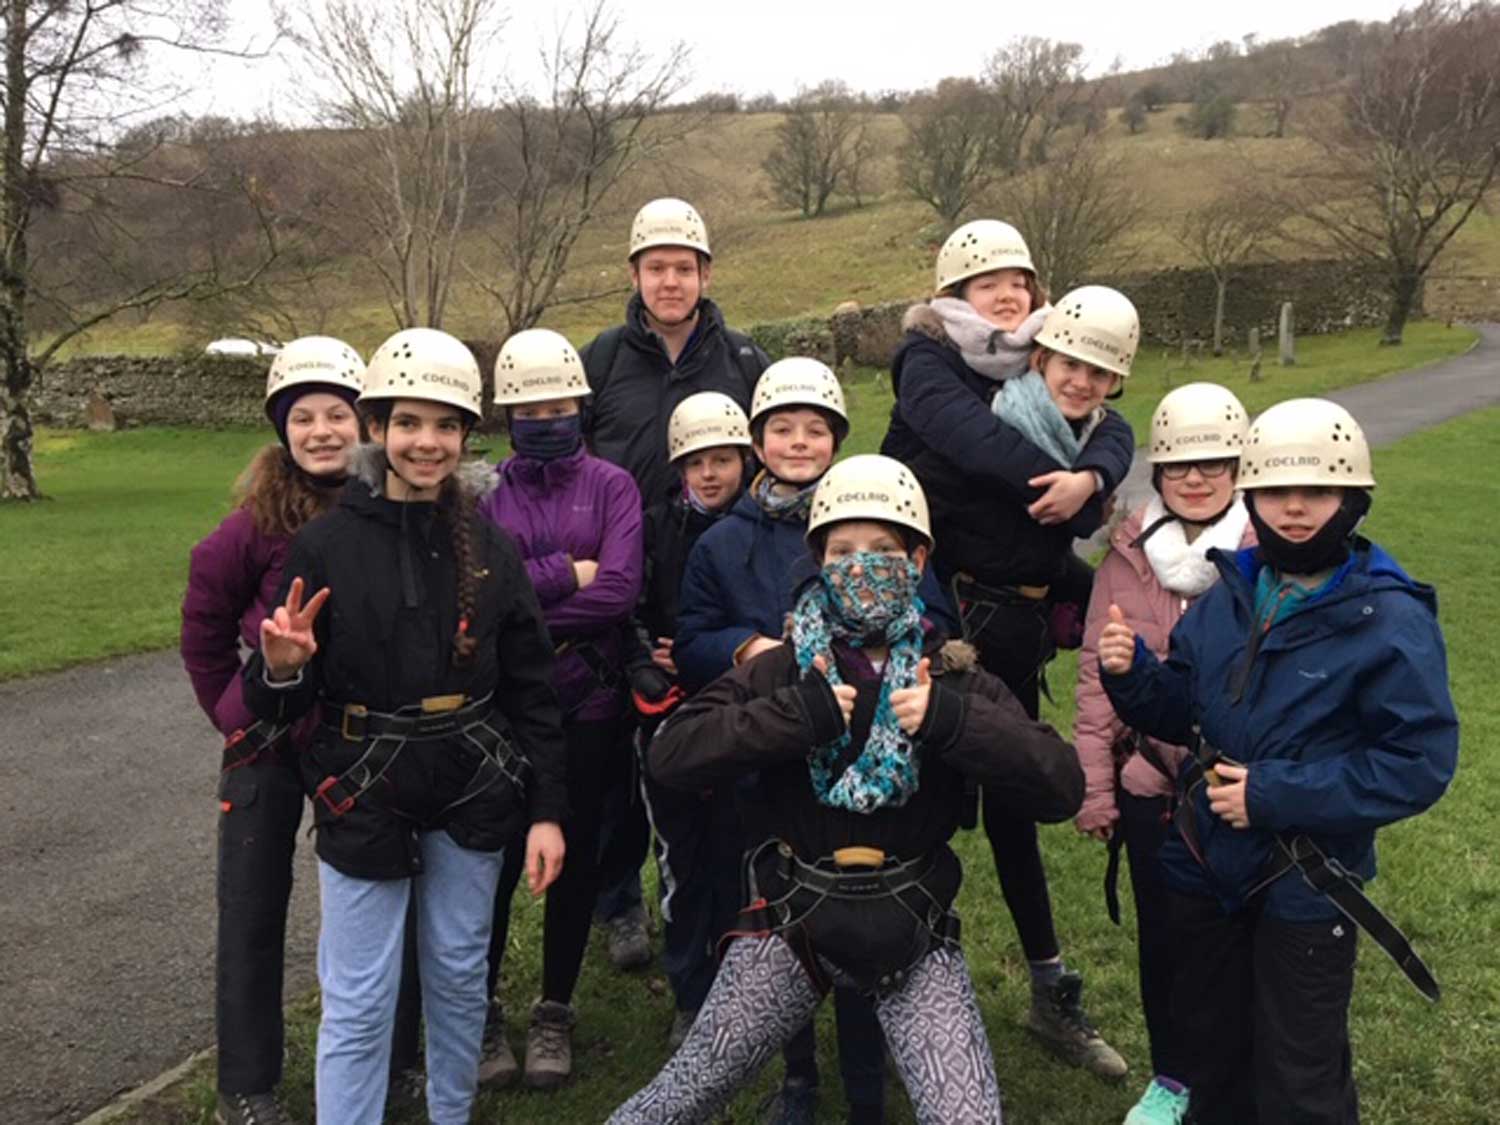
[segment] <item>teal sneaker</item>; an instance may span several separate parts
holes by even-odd
[[[1124,1121],[1124,1125],[1181,1125],[1186,1116],[1189,1102],[1189,1094],[1186,1088],[1179,1087],[1175,1090],[1156,1077],[1149,1085],[1136,1105],[1131,1108]]]

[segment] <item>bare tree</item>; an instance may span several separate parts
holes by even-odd
[[[829,199],[840,189],[858,195],[862,163],[871,155],[867,136],[869,115],[844,83],[833,81],[800,92],[788,107],[784,118],[775,131],[774,146],[762,166],[770,180],[775,200],[784,206],[797,208],[805,219],[824,214]]]
[[[1396,16],[1385,39],[1366,42],[1337,120],[1308,129],[1321,153],[1305,173],[1292,181],[1282,199],[1286,207],[1312,227],[1314,243],[1351,261],[1364,262],[1385,276],[1390,302],[1381,343],[1398,345],[1430,269],[1494,184],[1500,167],[1500,70],[1495,67],[1493,45],[1500,40],[1500,11],[1492,4],[1429,0]]]
[[[1003,113],[993,90],[975,80],[954,78],[941,81],[934,91],[912,97],[902,115],[908,134],[898,157],[902,184],[918,199],[930,205],[946,223],[951,224],[1000,177],[1006,156],[1013,146],[1008,118]]]
[[[1139,90],[1128,97],[1122,112],[1122,119],[1133,136],[1145,130],[1148,120],[1148,110],[1144,99]]]
[[[1272,209],[1242,194],[1231,194],[1217,199],[1184,215],[1174,237],[1210,273],[1215,283],[1215,308],[1213,325],[1212,350],[1214,356],[1223,355],[1223,326],[1227,290],[1235,271],[1252,259],[1267,243],[1278,235],[1278,224]]]
[[[575,37],[564,26],[545,54],[548,91],[541,101],[518,91],[493,115],[494,157],[476,184],[486,201],[483,216],[489,250],[483,268],[470,266],[469,275],[496,302],[507,334],[535,325],[547,308],[593,300],[620,289],[591,289],[563,294],[564,273],[577,240],[623,179],[643,163],[659,157],[704,123],[704,114],[686,111],[664,115],[660,111],[690,80],[688,48],[678,42],[655,58],[625,38],[618,18],[602,0],[587,13]]]
[[[1016,172],[1026,163],[1044,163],[1052,140],[1067,119],[1071,109],[1084,90],[1082,45],[1023,35],[994,51],[986,67],[986,80],[994,90],[1006,119],[1008,150],[1001,155],[1006,172]]]
[[[326,147],[315,153],[327,173],[347,192],[342,232],[379,279],[396,326],[442,326],[451,292],[460,239],[469,215],[469,158],[481,121],[482,96],[475,87],[477,67],[492,53],[504,22],[495,0],[398,0],[385,4],[367,4],[357,0],[329,0],[325,7],[304,17],[295,34],[310,65],[332,88],[319,104],[326,119],[345,130],[334,161]]]
[[[1125,269],[1134,251],[1124,236],[1139,223],[1144,207],[1119,158],[1106,155],[1098,138],[1083,137],[1061,150],[1054,158],[1004,185],[1005,210],[1021,230],[1041,278],[1053,292],[1061,293],[1092,277]]]
[[[1297,98],[1304,93],[1310,76],[1299,47],[1292,40],[1277,40],[1263,46],[1252,57],[1263,101],[1272,119],[1270,136],[1283,139]]]
[[[5,380],[0,392],[0,500],[33,500],[41,496],[33,468],[30,399],[37,379],[57,351],[80,334],[128,309],[147,310],[167,301],[203,296],[252,279],[268,259],[246,266],[243,277],[228,277],[221,261],[187,251],[166,255],[132,230],[130,212],[117,206],[122,195],[152,190],[180,196],[235,196],[251,209],[269,257],[276,232],[251,183],[216,183],[197,175],[183,179],[148,161],[154,147],[115,150],[113,143],[135,123],[160,115],[177,93],[150,64],[165,50],[212,50],[221,15],[218,3],[184,3],[171,0],[7,0],[0,11],[6,58],[3,82],[5,146],[0,168],[0,359]],[[90,256],[72,262],[56,243],[36,238],[37,225],[45,219],[87,234],[64,244],[90,246]],[[130,251],[163,268],[144,274],[117,268]],[[35,340],[35,320],[40,313],[53,332],[44,345]],[[100,277],[126,284],[100,291]]]

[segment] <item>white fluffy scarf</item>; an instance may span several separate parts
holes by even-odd
[[[1214,548],[1230,551],[1238,550],[1250,517],[1239,494],[1217,522],[1206,527],[1190,545],[1187,541],[1181,520],[1170,520],[1150,536],[1142,546],[1148,561],[1160,584],[1170,592],[1186,597],[1196,597],[1206,591],[1219,577],[1217,567],[1206,558],[1206,553]],[[1145,507],[1142,520],[1143,530],[1169,515],[1160,495],[1153,495]]]

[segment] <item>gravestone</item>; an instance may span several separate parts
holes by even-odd
[[[1293,326],[1293,303],[1288,301],[1283,303],[1281,309],[1279,327],[1279,340],[1280,366],[1294,366],[1295,360]]]
[[[85,420],[87,428],[94,432],[114,432],[118,427],[117,418],[108,400],[104,398],[96,387],[91,391],[85,406]]]

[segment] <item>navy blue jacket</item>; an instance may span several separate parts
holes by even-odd
[[[934,560],[945,576],[960,571],[990,585],[1048,585],[1059,578],[1074,538],[1091,536],[1103,522],[1103,502],[1125,478],[1135,453],[1132,427],[1115,411],[1107,411],[1072,468],[1097,471],[1105,484],[1068,523],[1043,527],[1025,511],[1042,493],[1026,481],[1060,467],[1052,458],[992,412],[990,402],[999,384],[969,368],[956,348],[945,340],[940,327],[909,331],[892,359],[892,384],[896,399],[880,452],[906,463],[920,480],[929,504],[937,550]]]
[[[1140,641],[1129,673],[1100,676],[1117,713],[1131,727],[1171,743],[1187,743],[1195,722],[1208,742],[1225,755],[1248,766],[1248,829],[1235,829],[1210,811],[1204,786],[1197,789],[1192,808],[1208,868],[1193,859],[1175,826],[1161,852],[1169,884],[1184,893],[1216,896],[1229,912],[1239,909],[1274,855],[1274,833],[1305,834],[1367,880],[1375,874],[1375,829],[1428,808],[1441,796],[1455,771],[1459,728],[1448,686],[1445,649],[1432,588],[1414,581],[1378,546],[1361,540],[1350,559],[1312,599],[1265,631],[1253,647],[1255,579],[1261,565],[1258,548],[1210,553],[1223,578],[1192,606],[1173,631],[1167,660],[1161,663]],[[1266,910],[1277,918],[1305,922],[1334,916],[1337,909],[1292,872],[1269,887]]]
[[[754,634],[780,638],[800,587],[820,570],[805,542],[806,520],[771,519],[747,491],[724,518],[700,536],[690,552],[682,582],[673,654],[683,686],[696,692],[732,668],[734,652]],[[919,590],[930,621],[949,634],[955,632],[956,621],[929,567]]]

